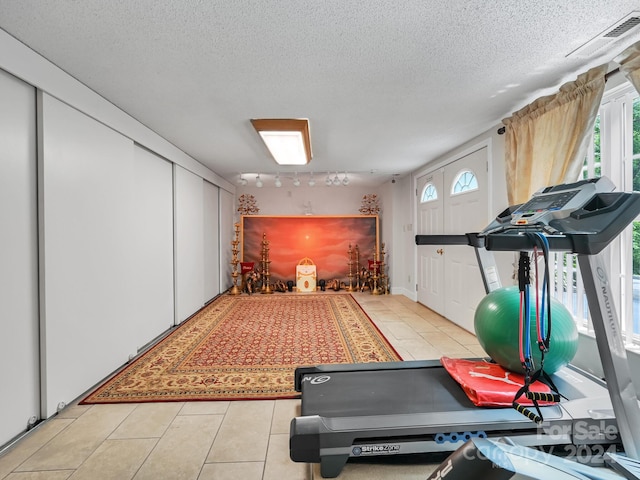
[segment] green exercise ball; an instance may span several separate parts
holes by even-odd
[[[519,355],[519,327],[520,293],[518,286],[497,289],[482,299],[476,310],[474,318],[474,325],[477,338],[480,344],[488,355],[497,363],[506,369],[518,373],[523,373]],[[578,333],[573,317],[566,307],[552,297],[551,302],[551,333],[549,350],[544,357],[544,371],[550,374],[569,364],[575,355],[578,347]],[[538,346],[535,316],[535,291],[530,291],[531,341],[531,350],[536,370],[540,367],[541,352]]]

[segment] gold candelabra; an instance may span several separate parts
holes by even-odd
[[[262,259],[261,257],[262,265],[263,277],[264,277],[262,286],[261,293],[266,294],[272,294],[273,292],[270,285],[270,279],[269,264],[271,263],[269,259],[269,243],[266,239],[266,233],[263,233],[262,248]]]
[[[361,286],[360,272],[359,251],[359,247],[357,244],[355,247],[356,263],[355,261],[356,267],[356,290],[360,290]]]
[[[357,289],[353,286],[353,278],[354,276],[352,268],[354,263],[353,260],[353,252],[351,244],[349,244],[348,252],[348,256],[349,260],[347,263],[349,267],[349,274],[348,272],[349,283],[345,290],[349,292],[353,292]]]
[[[373,257],[373,272],[372,276],[373,284],[373,288],[371,292],[372,295],[380,295],[381,293],[378,287],[379,274],[378,253],[374,250]]]
[[[232,259],[231,263],[233,270],[231,275],[233,280],[233,285],[229,291],[229,295],[237,295],[241,294],[241,290],[237,284],[237,279],[240,274],[237,269],[238,265],[239,242],[239,234],[240,224],[235,222],[234,227],[235,231],[234,234],[234,238],[231,243],[232,245]]]
[[[389,293],[388,277],[385,273],[385,243],[381,243],[380,258],[380,284],[381,294],[385,294]]]

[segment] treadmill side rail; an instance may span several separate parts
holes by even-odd
[[[619,430],[627,455],[636,460],[640,460],[640,412],[637,395],[631,377],[625,348],[615,307],[611,298],[611,292],[604,262],[601,255],[590,255],[578,254],[578,260],[589,302],[589,307],[596,336],[596,341]]]

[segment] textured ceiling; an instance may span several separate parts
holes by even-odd
[[[217,0],[1,0],[0,27],[220,175],[235,183],[239,172],[275,174],[278,169],[250,125],[249,118],[305,117],[310,119],[314,159],[298,172],[349,172],[351,180],[380,182],[392,174],[402,175],[416,169],[484,131],[536,97],[548,93],[590,67],[608,61],[638,37],[628,38],[588,59],[567,55],[639,7],[638,1],[478,0],[431,1],[427,0]],[[279,168],[282,176],[291,175],[294,168]]]

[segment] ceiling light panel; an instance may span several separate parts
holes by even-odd
[[[251,122],[254,127],[267,147],[271,155],[278,164],[283,165],[305,165],[310,162],[312,156],[311,151],[309,129],[309,123],[307,119],[252,119]]]

